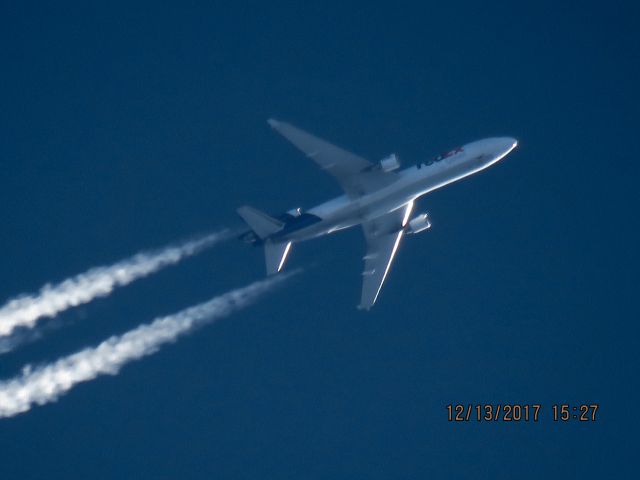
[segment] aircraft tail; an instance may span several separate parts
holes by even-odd
[[[285,226],[283,222],[268,215],[254,208],[247,206],[243,206],[237,209],[237,212],[262,241],[266,238],[282,229]]]
[[[271,275],[280,272],[283,267],[292,244],[291,242],[279,242],[268,239],[269,237],[283,228],[285,223],[249,206],[244,206],[237,209],[237,212],[252,230],[255,235],[253,238],[257,241],[256,236],[264,243],[265,259],[267,275]]]

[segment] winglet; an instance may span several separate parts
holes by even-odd
[[[280,125],[280,122],[278,120],[271,118],[270,117],[267,121],[267,122],[271,127],[275,129],[276,128]]]

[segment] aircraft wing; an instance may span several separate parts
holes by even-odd
[[[403,228],[413,208],[413,202],[409,202],[406,206],[377,218],[362,224],[367,245],[367,252],[364,258],[365,262],[364,268],[361,301],[358,308],[368,310],[374,305],[390,268],[404,232]]]
[[[352,198],[361,196],[370,192],[377,190],[394,182],[397,178],[395,173],[375,169],[375,164],[361,157],[329,143],[297,128],[290,124],[269,118],[268,124],[309,157],[313,159],[321,168],[326,170],[335,177],[346,194]]]

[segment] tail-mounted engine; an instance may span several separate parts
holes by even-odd
[[[415,217],[409,221],[405,228],[405,233],[410,234],[415,234],[421,232],[430,228],[432,224],[429,217],[427,213],[423,213]]]
[[[286,212],[289,215],[295,218],[301,216],[302,212],[302,209],[299,207],[295,208],[294,208]]]

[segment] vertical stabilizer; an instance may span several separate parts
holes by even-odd
[[[292,244],[291,242],[274,242],[267,240],[264,245],[265,251],[265,256],[267,275],[272,275],[281,271],[285,263]]]

